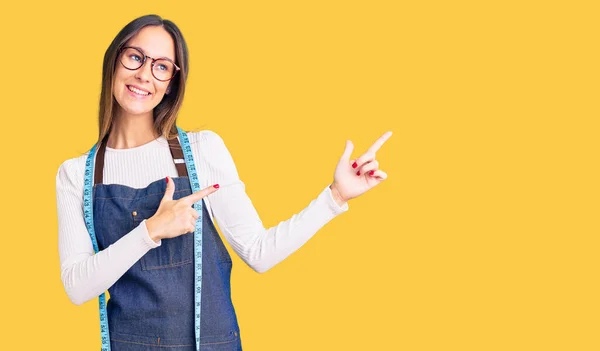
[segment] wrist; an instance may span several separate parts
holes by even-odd
[[[159,243],[161,239],[162,239],[157,231],[156,226],[153,220],[153,218],[150,218],[146,220],[146,225],[148,232],[149,236],[154,242]]]
[[[333,197],[338,206],[342,207],[347,201],[347,200],[342,197],[335,183],[334,183],[329,186]]]

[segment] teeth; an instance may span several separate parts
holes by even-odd
[[[137,94],[146,96],[150,94],[149,93],[138,89],[134,87],[130,86],[128,86],[128,89],[133,92]]]

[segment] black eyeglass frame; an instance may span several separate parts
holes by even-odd
[[[172,80],[176,76],[180,69],[172,60],[166,57],[154,58],[146,55],[141,48],[137,47],[129,46],[124,46],[119,49],[118,58],[119,56],[119,61],[123,67],[129,70],[136,70],[144,66],[148,58],[151,59],[151,68],[152,66],[151,72],[153,77],[159,81],[164,82]],[[175,71],[171,78],[164,80],[160,79],[155,76],[153,68],[154,68],[154,63],[159,60],[165,60],[173,64]],[[142,61],[139,67],[133,69],[126,66],[122,61],[122,57],[121,55],[123,51],[130,48],[134,49],[140,52],[143,57]]]

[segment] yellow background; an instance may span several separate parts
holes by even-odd
[[[594,1],[245,1],[177,2],[166,1],[38,2],[21,1],[3,5],[1,28],[2,206],[3,227],[0,245],[2,273],[1,350],[99,350],[98,299],[77,307],[68,300],[60,280],[57,234],[55,177],[59,164],[88,150],[97,136],[97,114],[103,55],[111,40],[129,20],[152,12],[178,23],[188,43],[191,57],[189,85],[179,124],[184,129],[205,128],[221,135],[232,154],[249,195],[266,226],[272,226],[303,209],[329,183],[346,139],[354,141],[356,157],[387,129],[395,133],[376,156],[389,179],[350,203],[350,211],[331,221],[301,249],[263,275],[256,274],[234,254],[232,285],[244,350],[600,350],[598,287],[599,249],[598,124],[599,112],[599,11]]]

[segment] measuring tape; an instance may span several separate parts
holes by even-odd
[[[203,214],[202,207],[203,199],[197,202],[192,205],[199,215],[199,218],[197,219],[194,233],[194,250],[195,280],[195,326],[196,348],[199,351],[200,349],[200,328],[201,306],[202,274],[202,248],[203,244],[202,239],[202,234]],[[177,127],[183,151],[192,193],[198,192],[200,190],[200,186],[191,149],[187,135],[183,130]]]
[[[203,222],[202,215],[202,199],[192,205],[199,215],[199,217],[196,221],[194,233],[195,297],[195,327],[196,349],[199,351],[200,336],[202,274],[202,226]],[[98,253],[99,250],[94,229],[92,196],[93,192],[93,184],[92,180],[94,156],[96,152],[97,144],[91,148],[86,161],[84,184],[84,218],[93,246],[94,252]],[[182,146],[185,161],[192,192],[193,193],[200,191],[200,186],[191,149],[187,135],[181,128],[177,127],[181,146]],[[103,292],[99,297],[100,326],[101,332],[101,351],[110,351],[110,342],[105,293]]]
[[[84,181],[84,217],[87,228],[92,241],[94,252],[99,253],[93,222],[93,206],[92,202],[93,186],[92,180],[94,155],[96,151],[96,145],[94,145],[90,151],[86,160],[85,176]],[[106,297],[104,291],[99,297],[100,322],[101,334],[101,340],[102,344],[101,351],[110,351],[110,342],[106,306]]]

